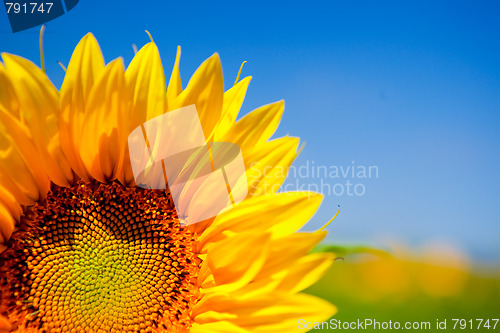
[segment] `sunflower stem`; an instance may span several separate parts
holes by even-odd
[[[145,30],[145,31],[149,36],[151,40],[151,42],[155,42],[154,41],[151,34],[148,30]]]
[[[45,64],[44,59],[43,42],[44,32],[46,27],[44,26],[46,25],[42,25],[40,29],[39,44],[40,52],[41,64],[41,68],[44,73],[45,73]]]
[[[235,86],[238,82],[242,71],[244,64],[248,61],[243,61],[243,63],[241,65],[234,84]]]
[[[319,232],[326,228],[338,215],[340,211],[340,205],[338,205],[338,210],[334,216],[324,225],[316,232]]]
[[[67,71],[66,67],[64,65],[61,61],[57,61],[57,62],[65,72]]]

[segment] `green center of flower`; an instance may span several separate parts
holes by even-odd
[[[195,235],[180,225],[170,198],[165,192],[123,187],[116,183],[107,185],[95,183],[80,183],[72,187],[65,188],[55,186],[44,201],[27,209],[19,228],[10,240],[7,250],[0,255],[0,312],[14,319],[16,326],[36,332],[144,332],[157,331],[180,332],[189,328],[191,324],[190,312],[198,297],[194,282],[198,272],[199,260],[194,252]]]

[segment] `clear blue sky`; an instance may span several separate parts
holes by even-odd
[[[161,52],[166,72],[170,72],[178,43],[182,46],[181,72],[186,80],[200,63],[214,52],[221,54],[227,88],[231,85],[242,61],[247,60],[243,75],[254,75],[243,110],[247,112],[258,106],[281,99],[286,100],[286,111],[277,137],[288,133],[302,138],[307,144],[296,166],[312,163],[328,166],[372,165],[378,166],[379,178],[351,179],[351,183],[363,183],[366,192],[363,196],[329,195],[307,230],[316,229],[334,213],[338,204],[342,205],[342,213],[331,228],[330,239],[334,241],[380,242],[382,238],[393,237],[418,245],[434,240],[450,242],[467,250],[481,260],[500,258],[500,61],[500,3],[496,1],[465,2],[461,1],[436,2],[372,1],[279,2],[193,1],[106,1],[80,0],[79,4],[67,14],[47,24],[45,47],[48,74],[59,88],[63,74],[55,60],[67,63],[75,45],[86,32],[93,32],[99,41],[107,62],[121,55],[127,64],[133,56],[132,43],[141,46],[149,41],[144,29],[151,32]],[[12,35],[4,9],[0,13],[0,49],[38,61],[38,27]],[[346,179],[326,179],[330,184],[345,183]],[[316,184],[318,179],[301,180]]]

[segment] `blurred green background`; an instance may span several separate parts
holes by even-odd
[[[327,299],[338,307],[338,313],[331,318],[346,322],[368,319],[376,320],[380,322],[397,321],[403,326],[405,322],[431,322],[430,332],[472,332],[479,331],[500,332],[500,321],[494,330],[495,318],[500,319],[500,266],[482,265],[469,259],[466,255],[451,247],[435,245],[418,250],[410,250],[401,246],[388,252],[373,250],[362,247],[345,248],[332,246],[320,248],[316,251],[331,251],[344,259],[338,259],[320,281],[305,292]],[[454,323],[453,319],[473,320],[473,330],[468,321],[466,329],[462,329],[459,322],[453,330]],[[483,327],[477,328],[478,323],[477,319],[490,319],[490,329]],[[447,329],[436,330],[436,320],[442,321],[447,320]],[[371,328],[350,331],[372,332],[383,331]],[[317,329],[313,332],[331,332],[333,329]]]

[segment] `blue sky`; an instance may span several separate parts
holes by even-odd
[[[367,1],[283,2],[189,1],[167,1],[155,2],[81,0],[75,8],[63,16],[47,24],[45,47],[48,74],[59,87],[64,73],[55,61],[68,62],[74,47],[84,34],[91,31],[98,38],[107,62],[121,55],[127,64],[133,56],[132,42],[140,46],[150,41],[144,30],[149,30],[158,45],[167,74],[172,68],[177,44],[182,46],[181,72],[185,83],[200,63],[215,51],[221,55],[227,88],[231,86],[241,62],[247,60],[242,74],[254,76],[242,112],[247,112],[263,104],[284,99],[287,107],[276,137],[288,134],[300,137],[307,144],[296,165],[349,166],[378,166],[378,178],[362,179],[325,179],[331,186],[349,181],[363,185],[365,192],[363,196],[329,195],[306,230],[317,229],[334,214],[339,203],[343,210],[330,229],[330,240],[338,242],[372,242],[383,245],[385,239],[398,239],[417,246],[432,241],[447,242],[467,250],[479,259],[492,260],[500,256],[500,154],[500,19],[500,3],[492,1],[470,2],[461,1],[435,2]],[[12,34],[4,11],[0,9],[0,50],[15,53],[39,62],[38,28]],[[301,184],[318,183],[319,179],[300,179]]]

